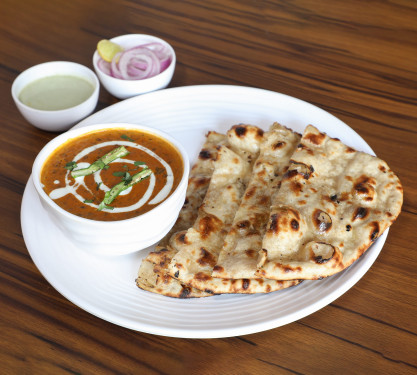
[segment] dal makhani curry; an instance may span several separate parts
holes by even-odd
[[[158,136],[141,130],[117,128],[111,128],[85,134],[81,136],[71,139],[54,151],[44,164],[41,174],[41,182],[45,191],[54,202],[67,211],[75,215],[92,220],[109,221],[129,219],[147,212],[170,196],[179,184],[184,170],[182,157],[179,152],[172,144]]]

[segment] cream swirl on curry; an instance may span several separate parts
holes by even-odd
[[[45,191],[60,207],[73,214],[89,219],[106,221],[127,219],[145,213],[168,198],[178,185],[183,173],[183,162],[181,156],[174,146],[167,141],[153,134],[137,130],[114,128],[86,134],[70,140],[60,147],[48,158],[43,167],[41,175],[41,181]]]

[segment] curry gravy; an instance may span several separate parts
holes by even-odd
[[[132,129],[114,128],[90,133],[71,139],[54,151],[46,161],[41,172],[41,181],[45,191],[53,201],[66,211],[84,218],[103,221],[125,220],[140,215],[150,210],[170,196],[179,184],[183,174],[183,160],[178,150],[170,143],[154,134]],[[103,169],[93,174],[74,179],[66,167],[67,163],[75,161],[77,165],[76,169],[85,168],[106,154],[119,146],[123,146],[128,150],[129,154],[110,163],[107,169]],[[112,209],[97,210],[98,206],[103,199],[106,192],[123,180],[121,174],[126,172],[133,176],[147,166],[152,170],[151,176],[122,192],[111,204]]]

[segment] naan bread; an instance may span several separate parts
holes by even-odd
[[[384,161],[365,153],[357,151],[330,137],[310,125],[306,128],[299,145],[291,160],[290,166],[282,181],[281,186],[272,203],[271,212],[259,259],[257,276],[281,280],[298,279],[318,279],[332,275],[346,268],[361,256],[378,237],[390,226],[400,213],[403,199],[403,190],[399,180]]]
[[[193,286],[198,289],[205,290],[215,293],[213,289],[208,289],[204,283],[210,278],[214,266],[225,235],[232,222],[245,188],[244,181],[250,172],[249,164],[228,148],[221,146],[218,151],[218,157],[215,164],[215,168],[207,194],[202,205],[199,210],[199,215],[195,224],[182,237],[180,241],[176,241],[171,245],[179,251],[174,257],[169,267],[169,273],[176,278],[187,285]]]
[[[205,142],[199,153],[196,161],[190,171],[186,196],[184,204],[174,225],[170,232],[159,242],[158,246],[166,246],[174,233],[190,228],[198,217],[198,209],[202,203],[206,194],[214,168],[214,163],[217,158],[217,146],[224,145],[227,141],[227,136],[213,131],[207,133]]]
[[[169,244],[170,239],[175,233],[191,227],[197,218],[198,210],[204,198],[214,170],[214,163],[217,158],[217,147],[227,144],[230,149],[238,150],[246,165],[250,166],[253,162],[255,156],[259,151],[259,145],[263,136],[263,131],[255,126],[243,124],[233,126],[225,135],[214,132],[208,132],[205,142],[196,162],[192,168],[190,174],[185,203],[173,228],[150,254],[142,261],[136,281],[137,286],[142,289],[167,296],[183,298],[190,297],[203,297],[213,295],[188,286],[168,275],[167,267],[176,252]]]
[[[225,239],[216,265],[213,270],[212,277],[239,279],[250,278],[250,279],[259,278],[255,273],[257,268],[258,254],[262,247],[262,240],[265,233],[270,211],[271,197],[278,188],[281,179],[288,166],[290,158],[299,143],[301,136],[289,129],[275,122],[268,132],[264,133],[264,140],[260,147],[260,153],[254,165],[250,181],[244,194],[239,208],[234,218],[232,226]]]
[[[227,137],[227,147],[239,155],[244,161],[248,162],[251,168],[258,155],[260,150],[260,146],[263,141],[264,134],[263,130],[256,126],[251,125],[247,124],[239,124],[231,127],[226,133]],[[248,173],[248,178],[250,175]]]
[[[186,285],[214,294],[227,293],[250,293],[269,292],[296,284],[299,281],[292,281],[284,282],[259,278],[255,279],[225,279],[215,278],[211,276],[226,234],[232,223],[241,200],[245,187],[244,181],[248,181],[251,172],[249,164],[237,154],[225,147],[220,147],[213,174],[207,194],[202,205],[199,210],[199,215],[194,226],[183,233],[175,235],[171,238],[170,245],[178,251],[168,268],[170,275],[176,278]]]
[[[182,298],[204,297],[211,296],[211,293],[207,293],[185,285],[168,275],[167,271],[167,267],[176,251],[169,247],[159,247],[156,252],[151,252],[146,258],[142,260],[136,281],[137,286],[142,289],[155,293],[171,297]]]
[[[198,214],[198,209],[202,203],[207,191],[214,168],[214,163],[217,158],[217,147],[225,143],[227,139],[225,135],[214,132],[209,132],[206,137],[206,140],[199,154],[197,159],[190,172],[185,202],[180,212],[177,220],[170,232],[160,241],[155,251],[151,252],[141,263],[136,281],[137,286],[142,289],[167,296],[180,298],[203,297],[213,295],[185,285],[168,275],[167,268],[173,257],[177,251],[168,246],[169,241],[173,234],[182,230],[187,229],[195,222]]]

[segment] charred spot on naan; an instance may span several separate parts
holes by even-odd
[[[375,191],[376,182],[374,178],[366,176],[367,175],[363,175],[356,179],[353,183],[353,194],[355,194],[365,201],[370,202],[374,201],[376,198],[376,189]]]
[[[303,178],[307,180],[311,177],[314,172],[314,168],[312,165],[308,165],[304,163],[295,161],[290,159],[290,163],[288,169],[285,173],[283,177],[283,179],[290,179],[298,175],[302,176]]]
[[[170,241],[174,242],[177,246],[184,245],[188,244],[187,236],[186,235],[187,231],[183,231],[175,233],[173,236],[172,236]]]
[[[326,135],[325,133],[321,133],[318,131],[314,133],[312,132],[306,133],[303,135],[303,139],[306,141],[307,141],[316,146],[320,146],[325,140],[326,139]]]
[[[379,170],[384,173],[387,173],[387,169],[385,165],[384,164],[380,164],[378,167]]]
[[[326,212],[319,209],[315,209],[312,216],[312,221],[315,227],[320,234],[327,232],[331,229],[332,225],[332,220],[329,214]]]
[[[309,242],[298,252],[297,256],[297,260],[304,262],[312,261],[318,265],[329,264],[333,268],[337,268],[341,266],[343,262],[343,256],[339,249],[335,246],[331,244],[327,243],[323,241],[316,241],[314,240]]]
[[[213,215],[206,214],[206,215],[199,219],[197,223],[197,227],[198,231],[200,234],[202,239],[206,239],[207,238],[212,234],[220,230],[223,226],[223,222],[215,216]],[[203,206],[202,207],[204,210]]]
[[[209,266],[213,267],[215,266],[217,261],[217,257],[216,257],[209,251],[203,247],[201,247],[200,250],[200,256],[197,260],[197,263],[201,265],[202,266]]]
[[[299,143],[297,147],[298,150],[302,150],[310,155],[313,155],[314,154],[313,150],[304,144],[303,143]]]
[[[197,176],[189,179],[189,185],[193,185],[193,186],[196,190],[202,187],[203,186],[207,186],[210,181],[210,178],[208,177],[201,176]]]
[[[159,247],[154,251],[149,253],[146,259],[151,262],[155,264],[157,264],[161,267],[163,267],[169,263],[171,259],[171,257],[172,251],[166,247]]]
[[[185,299],[183,298],[189,298],[189,297],[191,293],[191,288],[187,286],[183,286],[182,289],[182,290],[179,295],[179,298]]]
[[[299,222],[297,220],[293,218],[291,221],[290,226],[292,230],[297,231],[299,230]]]
[[[213,154],[210,150],[206,149],[202,149],[199,154],[198,158],[202,160],[208,160],[213,158]]]
[[[223,267],[219,265],[215,265],[213,268],[213,271],[216,272],[224,272],[224,268]]]
[[[267,233],[277,233],[280,231],[284,231],[289,230],[294,231],[298,231],[299,229],[300,213],[295,209],[287,206],[283,206],[275,210],[275,212],[270,216],[267,231]]]
[[[257,257],[258,253],[258,251],[251,249],[247,249],[246,248],[245,253],[248,258],[252,258],[253,259]]]
[[[304,186],[303,185],[303,184],[298,181],[292,180],[290,184],[290,189],[296,196],[300,196],[303,191]]]
[[[235,133],[237,137],[242,138],[249,135],[247,134],[250,133],[254,138],[258,138],[260,139],[263,137],[264,131],[258,127],[245,125],[246,124],[237,124],[239,125],[234,125],[228,133],[228,136],[231,137],[231,133]]]
[[[280,262],[275,262],[273,267],[281,270],[285,273],[295,273],[303,271],[301,266],[292,266],[288,264],[278,263]]]
[[[259,232],[250,220],[243,220],[234,224],[234,225],[231,229],[234,233],[238,233],[241,237],[245,236],[247,237],[254,234],[258,234]]]
[[[378,237],[380,233],[380,227],[378,222],[376,221],[370,223],[371,230],[370,233],[370,238],[371,242],[375,242]]]
[[[195,279],[201,281],[207,281],[212,279],[212,276],[211,276],[204,272],[200,271],[201,272],[197,272],[194,276]]]
[[[242,288],[243,290],[247,290],[249,288],[250,284],[251,281],[248,279],[242,279]]]
[[[272,148],[274,150],[276,150],[284,147],[288,144],[287,143],[283,141],[279,141],[273,145]]]
[[[360,206],[358,207],[357,207],[353,214],[352,221],[365,219],[368,215],[369,213],[369,209]]]
[[[246,190],[244,197],[244,199],[248,200],[249,199],[255,195],[257,190],[257,187],[256,186],[252,186],[252,187]]]

